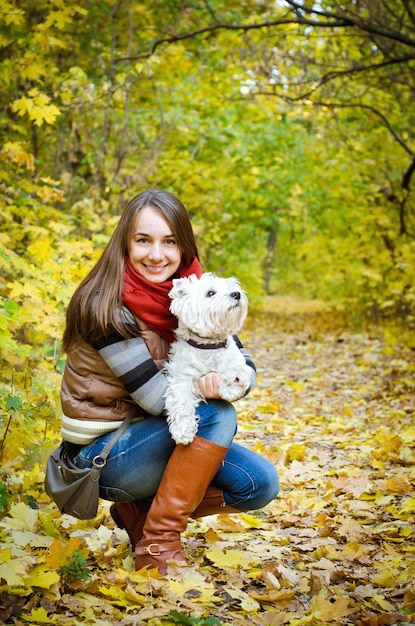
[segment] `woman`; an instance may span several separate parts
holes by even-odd
[[[139,194],[130,201],[100,259],[75,292],[68,306],[63,348],[68,355],[61,388],[62,418],[62,436],[75,463],[79,468],[88,467],[133,406],[137,406],[137,416],[114,446],[101,473],[100,496],[114,502],[110,513],[118,526],[127,530],[136,553],[136,570],[148,565],[166,573],[168,560],[185,561],[179,536],[186,529],[188,518],[223,512],[238,512],[261,508],[277,495],[279,488],[278,475],[273,465],[253,452],[233,442],[237,427],[234,407],[219,397],[220,374],[212,372],[198,379],[199,390],[206,400],[198,408],[199,426],[196,438],[189,445],[176,445],[171,438],[164,413],[165,376],[162,370],[176,326],[176,320],[169,310],[172,278],[202,273],[193,232],[186,209],[176,197],[164,190],[148,190]],[[238,339],[238,346],[252,370],[252,385],[256,374],[253,362]]]

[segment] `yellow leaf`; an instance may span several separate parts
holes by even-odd
[[[128,594],[121,590],[115,586],[108,587],[100,586],[98,588],[99,592],[105,597],[107,602],[113,605],[118,606],[123,606],[127,609],[127,606],[133,606],[136,604],[143,605],[142,601],[138,599],[140,595],[132,589],[131,585],[129,585],[130,589]],[[133,605],[132,605],[127,601],[132,601]]]
[[[24,19],[24,10],[18,9],[14,3],[7,2],[7,0],[2,0],[1,5],[1,16],[4,21],[6,25],[14,24],[18,25],[23,23]]]
[[[118,568],[116,574],[117,580],[121,581],[130,580],[139,584],[143,584],[148,582],[148,576],[143,573],[135,571],[128,572],[126,569]]]
[[[33,557],[24,557],[20,558],[14,558],[11,560],[0,563],[0,580],[4,580],[8,586],[25,586],[24,578],[27,570],[34,561]]]
[[[367,554],[368,550],[366,546],[358,543],[350,543],[342,550],[341,555],[344,559],[354,561],[359,559],[363,557]]]
[[[10,517],[3,518],[0,523],[0,526],[22,530],[27,530],[34,531],[36,528],[38,518],[38,514],[36,510],[32,509],[22,502],[11,506],[9,514]]]
[[[171,592],[175,593],[184,598],[191,597],[192,601],[204,604],[214,601],[218,601],[218,597],[216,596],[217,590],[213,582],[208,581],[200,572],[184,567],[180,569],[180,576],[175,577],[168,580],[169,588]]]
[[[303,384],[293,380],[287,380],[286,383],[286,385],[293,388],[294,389],[298,390],[302,390],[304,387],[304,385]]]
[[[30,111],[32,106],[32,100],[27,98],[23,95],[22,97],[15,101],[11,104],[11,109],[15,112],[22,116]]]
[[[373,575],[370,579],[377,585],[384,587],[396,587],[396,582],[395,578],[389,568],[384,570]]]
[[[60,113],[60,111],[56,105],[50,103],[50,97],[40,92],[36,89],[32,89],[28,92],[30,97],[23,96],[11,104],[12,110],[22,116],[27,114],[31,120],[35,122],[36,125],[41,126],[45,122],[53,124]]]
[[[334,603],[333,603],[318,594],[317,596],[313,597],[310,603],[310,607],[312,611],[322,617],[326,621],[337,619],[344,617],[355,612],[355,608],[348,608],[349,600],[348,598],[337,598]]]
[[[246,558],[244,553],[240,551],[236,550],[228,550],[224,552],[214,545],[206,551],[206,556],[216,565],[220,567],[227,567],[231,568],[236,567],[243,564],[247,565],[250,561]]]
[[[15,530],[10,534],[12,534],[13,542],[18,546],[24,547],[30,545],[30,547],[35,548],[39,547],[44,548],[50,547],[54,540],[50,537],[46,537],[37,533],[33,532],[26,531],[20,530]]]
[[[72,556],[75,550],[78,550],[80,545],[81,541],[79,537],[71,537],[65,546],[56,539],[53,542],[50,547],[50,554],[46,557],[45,562],[48,567],[57,569],[61,567],[67,563],[66,558]]]
[[[384,482],[385,487],[387,491],[400,494],[406,494],[410,492],[411,486],[408,480],[404,476],[400,475],[395,475],[397,476],[392,476],[388,478]]]
[[[257,406],[257,411],[267,414],[279,413],[281,409],[281,404],[277,401],[269,401],[269,402],[261,404]]]
[[[28,614],[23,613],[21,616],[25,621],[32,622],[39,624],[49,624],[56,621],[56,619],[50,619],[54,616],[49,616],[45,609],[41,606],[40,608],[34,609]],[[59,619],[59,615],[55,617]]]
[[[72,23],[73,19],[72,20],[71,10],[72,9],[68,8],[63,9],[54,11],[50,11],[46,19],[45,23],[45,27],[49,29],[49,28],[54,25],[60,30],[64,29],[66,25]]]
[[[39,565],[31,570],[27,578],[25,578],[25,582],[26,586],[31,587],[39,587],[45,589],[49,589],[53,585],[59,582],[60,578],[59,574],[57,572],[50,569],[45,565]]]
[[[387,601],[384,596],[380,595],[375,595],[374,597],[373,595],[373,600],[377,602],[377,603],[383,610],[388,611],[393,611],[395,607],[394,606],[394,605]]]
[[[147,597],[139,593],[135,590],[131,584],[128,584],[124,591],[125,595],[126,598],[130,601],[141,606],[145,606],[147,603]]]
[[[406,501],[404,505],[400,510],[398,514],[399,517],[404,516],[409,513],[410,514],[411,514],[415,513],[415,498],[411,498]]]
[[[241,590],[236,588],[225,586],[224,588],[227,594],[236,599],[240,601],[242,610],[247,613],[254,613],[260,610],[261,606],[257,601],[257,600],[247,594]]]
[[[245,513],[241,513],[239,516],[243,521],[245,525],[249,528],[258,528],[263,527],[264,523],[253,515],[249,515]]]
[[[46,75],[47,71],[45,66],[42,63],[39,57],[31,51],[27,51],[21,61],[21,65],[23,66],[21,70],[21,76],[29,80],[35,80],[41,76]]]
[[[304,459],[306,450],[306,448],[304,445],[296,444],[292,444],[288,449],[288,457],[291,461],[296,460],[300,461]]]

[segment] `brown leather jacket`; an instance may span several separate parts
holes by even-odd
[[[61,405],[64,414],[69,418],[102,421],[112,421],[124,419],[135,403],[125,388],[106,363],[97,350],[86,342],[82,342],[68,354],[61,385]],[[135,318],[140,332],[158,368],[162,369],[168,353],[169,343],[148,328],[142,320]]]

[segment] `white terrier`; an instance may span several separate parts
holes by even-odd
[[[232,336],[240,330],[246,318],[248,307],[247,297],[235,278],[221,278],[209,273],[204,273],[199,280],[194,274],[188,278],[174,279],[172,288],[169,294],[172,300],[170,310],[178,319],[178,328],[176,332],[176,340],[170,348],[169,359],[165,367],[168,380],[168,387],[165,395],[168,426],[171,434],[176,443],[187,444],[193,440],[199,427],[195,409],[204,398],[198,389],[197,382],[200,377],[210,372],[218,372],[222,375],[219,390],[221,398],[231,402],[240,398],[247,392],[252,380],[252,370],[246,363]]]

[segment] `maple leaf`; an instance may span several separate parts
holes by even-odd
[[[61,30],[65,28],[69,24],[73,22],[72,13],[72,8],[70,7],[50,11],[46,19],[44,26],[48,29],[54,25]]]
[[[9,515],[7,517],[0,521],[0,525],[5,528],[31,531],[36,529],[38,518],[38,514],[36,510],[32,509],[22,502],[14,504],[10,507]]]
[[[333,603],[320,595],[318,595],[313,597],[310,603],[310,610],[315,618],[329,622],[332,620],[343,618],[356,612],[356,608],[349,607],[350,599],[346,598],[337,598]]]
[[[11,558],[11,550],[1,551],[1,555],[2,562],[0,562],[0,580],[4,580],[8,586],[25,587],[25,576],[28,569],[36,560],[32,557],[28,556],[19,558]]]
[[[49,124],[53,124],[60,113],[60,111],[56,105],[50,103],[50,98],[45,94],[40,92],[36,89],[31,89],[29,92],[29,97],[24,96],[14,101],[11,105],[12,110],[22,116],[27,114],[32,121],[34,121],[37,126],[41,126],[45,122]]]
[[[57,571],[51,571],[48,565],[39,565],[30,570],[29,574],[25,578],[25,586],[30,588],[37,587],[45,589],[50,589],[50,587],[60,581],[60,577]]]
[[[236,550],[228,550],[225,552],[221,550],[216,546],[211,546],[205,553],[206,557],[217,565],[221,567],[228,567],[230,568],[237,567],[244,564],[247,565],[252,561],[249,557],[245,556],[243,552]]]
[[[45,559],[45,563],[52,569],[57,569],[65,565],[68,557],[71,557],[75,551],[79,549],[81,541],[78,537],[71,537],[65,545],[59,540],[55,539],[51,544],[49,550],[49,555]]]
[[[34,609],[29,613],[22,613],[22,618],[29,623],[32,622],[36,624],[45,624],[56,623],[60,620],[58,615],[53,616],[53,615],[47,613],[43,607],[38,608]]]
[[[168,581],[169,590],[183,598],[190,597],[196,602],[205,604],[206,603],[218,602],[217,591],[215,585],[199,572],[192,568],[184,567],[178,567],[177,570],[178,576]]]

